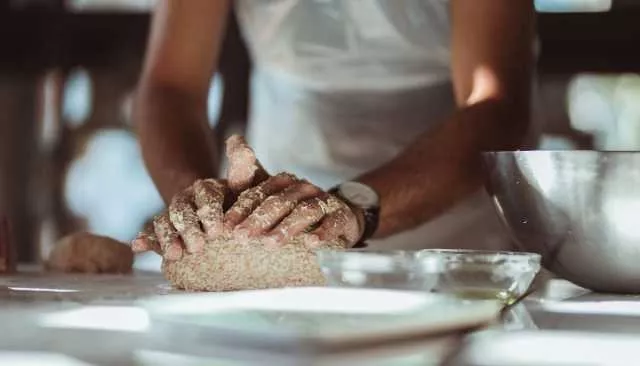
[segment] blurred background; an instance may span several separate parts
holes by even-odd
[[[20,262],[38,262],[45,256],[58,238],[75,230],[87,230],[128,242],[148,219],[162,208],[162,202],[145,171],[130,120],[132,94],[143,59],[153,0],[0,0],[0,211],[12,217]],[[640,2],[636,0],[537,0],[539,49],[535,121],[542,129],[541,149],[581,149],[640,150],[640,26]],[[234,19],[228,26],[219,72],[212,81],[209,102],[209,119],[224,135],[246,123],[250,62]],[[157,268],[159,257],[148,256],[137,261],[137,268]]]

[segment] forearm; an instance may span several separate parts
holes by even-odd
[[[396,158],[381,167],[362,176],[359,180],[377,190],[381,197],[381,209],[380,224],[375,237],[385,237],[416,226],[440,214],[462,198],[478,189],[482,182],[482,165],[480,152],[488,150],[512,150],[521,146],[528,124],[528,112],[526,108],[518,107],[494,100],[488,100],[458,110],[453,116],[436,130],[425,133]]]
[[[197,179],[213,177],[217,174],[218,160],[217,151],[213,134],[207,123],[205,100],[199,100],[171,88],[149,87],[143,86],[139,91],[136,99],[135,120],[143,156],[148,171],[165,203],[169,203],[174,195],[193,183]]]

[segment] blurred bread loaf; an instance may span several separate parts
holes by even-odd
[[[57,272],[90,273],[118,273],[122,274],[131,272],[133,265],[133,254],[129,246],[125,244],[110,238],[85,232],[79,232],[67,236],[59,240],[50,254],[45,264],[46,270]]]

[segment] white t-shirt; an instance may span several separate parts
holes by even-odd
[[[265,167],[271,172],[289,171],[327,188],[378,166],[394,157],[419,135],[443,121],[455,106],[450,79],[449,23],[448,0],[237,0],[236,5],[242,30],[254,62],[251,92],[250,119],[248,138]],[[455,207],[445,215],[416,229],[375,243],[400,248],[445,247],[503,247],[508,240],[485,192],[480,190],[475,196]]]

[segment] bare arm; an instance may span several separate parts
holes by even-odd
[[[399,156],[387,164],[362,176],[359,180],[373,187],[380,193],[382,202],[381,219],[376,237],[384,237],[418,225],[438,215],[465,196],[479,188],[482,181],[480,154],[483,150],[516,149],[521,146],[528,125],[530,88],[533,64],[534,9],[532,0],[452,0],[451,11],[453,24],[452,41],[452,68],[457,110],[439,129],[421,136]]]
[[[227,18],[229,5],[227,0],[161,0],[158,4],[153,20],[144,68],[137,90],[134,117],[146,166],[150,174],[166,203],[177,193],[193,183],[197,179],[213,177],[217,174],[218,157],[213,136],[207,122],[206,103],[211,77],[215,70]]]

